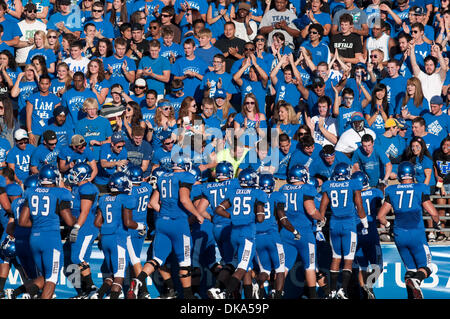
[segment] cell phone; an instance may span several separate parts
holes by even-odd
[[[183,119],[184,124],[188,124],[190,121],[189,117],[188,116],[184,116]]]

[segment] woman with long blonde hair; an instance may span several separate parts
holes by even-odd
[[[152,145],[154,149],[162,147],[162,140],[166,133],[163,134],[162,132],[169,132],[174,135],[174,131],[176,130],[177,126],[177,121],[175,117],[175,111],[169,100],[165,99],[161,99],[158,103],[158,106],[155,113],[153,129],[153,134]]]
[[[53,50],[49,44],[47,36],[45,32],[41,30],[37,30],[34,35],[34,45],[29,52],[27,57],[26,64],[30,64],[34,56],[38,55],[42,55],[45,60],[48,73],[53,74],[55,71],[55,67],[57,58]]]
[[[226,97],[226,93],[222,90],[221,89],[217,89],[213,97],[216,117],[220,121],[221,127],[225,125],[227,121],[229,115],[236,112],[236,111],[229,101]]]
[[[270,121],[271,123],[271,129],[276,128],[279,134],[284,133],[288,134],[288,136],[292,138],[300,126],[297,114],[291,104],[288,103],[283,100],[281,100],[276,103],[273,115]]]
[[[258,101],[256,97],[253,93],[248,93],[245,97],[243,102],[242,111],[235,116],[234,121],[234,127],[236,136],[239,138],[244,145],[253,147],[258,140],[266,136],[266,130],[267,128],[265,115],[259,111]]]

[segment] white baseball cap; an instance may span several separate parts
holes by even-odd
[[[27,133],[26,130],[22,129],[19,129],[15,131],[14,136],[15,140],[19,141],[20,140],[29,138]]]

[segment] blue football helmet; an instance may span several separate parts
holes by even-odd
[[[275,185],[275,181],[273,175],[269,173],[263,173],[259,175],[258,184],[260,189],[267,193],[272,193],[274,190]]]
[[[142,182],[143,172],[140,166],[135,165],[131,165],[128,169],[127,173],[129,178],[132,183],[140,183]]]
[[[85,163],[78,163],[74,165],[74,166],[69,172],[68,176],[67,177],[70,184],[77,184],[90,178],[92,173],[92,169],[91,166]]]
[[[12,258],[16,256],[16,251],[15,240],[13,237],[7,236],[3,241],[1,244],[1,251],[4,257],[8,258]]]
[[[362,184],[364,189],[369,187],[369,181],[368,177],[364,172],[360,171],[356,171],[351,175],[351,179],[355,179],[360,181]]]
[[[415,171],[414,164],[411,164],[413,163],[406,161],[404,161],[399,164],[397,173],[399,180],[408,179],[414,179],[415,175]]]
[[[23,184],[25,189],[26,191],[26,189],[39,186],[39,178],[37,174],[33,174],[35,175],[31,175],[26,178]]]
[[[130,192],[132,188],[132,184],[128,177],[125,173],[121,172],[117,172],[113,174],[112,174],[109,180],[108,185],[109,188],[111,192],[129,193]]]
[[[198,166],[194,166],[189,170],[189,174],[190,173],[194,176],[196,181],[198,182],[200,181],[201,183],[202,179],[202,173]]]
[[[56,167],[50,164],[45,164],[40,170],[38,176],[40,185],[58,184],[59,180],[60,174]]]
[[[336,165],[333,171],[332,178],[333,180],[337,181],[350,180],[351,178],[351,166],[343,162],[341,162]]]
[[[287,177],[287,181],[290,183],[299,182],[308,183],[309,179],[309,174],[308,170],[302,165],[299,164],[295,165],[289,169]]]
[[[257,182],[258,176],[256,172],[253,168],[249,167],[247,167],[240,172],[238,178],[240,185],[246,187],[253,187],[257,185]]]
[[[231,163],[229,162],[223,161],[219,163],[218,163],[215,169],[216,173],[216,178],[220,180],[221,179],[230,179],[234,177],[234,169]]]
[[[187,171],[189,171],[192,167],[192,163],[190,158],[184,155],[177,155],[171,157],[171,168],[174,169],[181,169]]]

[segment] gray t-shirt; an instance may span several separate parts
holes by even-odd
[[[276,9],[271,9],[265,14],[264,14],[260,24],[259,29],[263,27],[271,26],[283,20],[285,20],[289,28],[293,29],[298,30],[298,29],[293,22],[297,17],[293,12],[289,10],[285,10],[284,12],[277,11]],[[284,30],[280,29],[275,29],[269,33],[268,37],[268,41],[267,45],[270,47],[272,43],[272,37],[274,33],[279,32],[283,33],[285,37],[285,43],[293,49],[294,45],[293,37],[289,33]]]
[[[367,24],[367,16],[365,12],[357,7],[355,7],[355,8],[351,10],[343,9],[338,11],[335,15],[333,19],[333,25],[337,25],[338,27],[339,32],[340,30],[340,26],[339,19],[341,15],[345,13],[349,13],[353,17],[353,21],[354,29],[359,30],[361,30],[362,26],[362,24]]]

